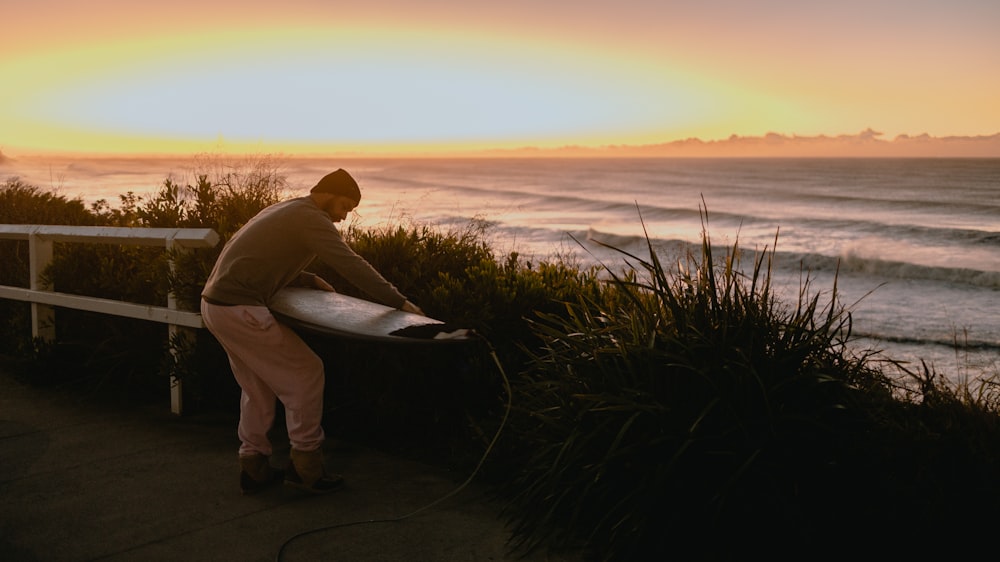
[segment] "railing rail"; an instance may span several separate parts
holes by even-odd
[[[0,298],[31,302],[32,337],[51,341],[55,339],[55,307],[62,307],[164,323],[168,325],[168,335],[170,339],[191,337],[191,330],[205,327],[198,312],[180,310],[173,294],[168,295],[166,306],[153,306],[57,292],[44,284],[41,275],[53,258],[53,242],[100,243],[145,246],[160,246],[167,250],[184,251],[195,248],[209,248],[218,245],[219,237],[215,230],[202,228],[146,228],[0,224],[0,239],[27,240],[29,244],[29,288],[0,285]],[[171,409],[176,415],[183,412],[181,380],[172,373],[170,377]],[[171,346],[171,353],[177,353],[176,346]]]

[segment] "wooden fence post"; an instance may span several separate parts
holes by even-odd
[[[33,232],[28,235],[29,249],[29,286],[31,290],[52,291],[53,287],[44,285],[41,276],[47,266],[53,261],[53,241],[42,238],[38,233]],[[56,336],[54,307],[44,304],[31,302],[32,337],[49,342],[54,341]]]
[[[191,358],[187,356],[195,345],[196,334],[192,329],[170,323],[168,327],[168,344],[172,359],[174,371],[170,373],[170,383],[171,409],[172,413],[180,415],[183,411],[183,382],[177,371],[177,367],[182,365]],[[176,242],[173,237],[168,237],[166,241],[166,251],[178,255],[188,250]],[[179,306],[174,291],[168,291],[167,308],[171,310],[178,310]],[[169,268],[172,275],[176,273],[176,265],[174,255],[169,258]]]

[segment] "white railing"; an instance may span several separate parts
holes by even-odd
[[[52,261],[54,242],[87,243],[104,243],[145,246],[160,246],[170,250],[183,251],[193,248],[209,248],[218,245],[219,237],[215,230],[199,228],[141,228],[41,225],[20,225],[0,224],[0,239],[28,240],[29,246],[29,288],[0,285],[0,298],[31,302],[32,337],[50,341],[55,339],[55,306],[146,320],[168,324],[168,336],[172,342],[179,338],[189,338],[193,329],[204,327],[200,314],[196,312],[179,310],[174,295],[169,293],[165,307],[153,306],[56,292],[42,282],[41,274]],[[170,374],[171,412],[181,414],[183,409],[181,379]],[[177,353],[177,346],[171,345],[171,353]]]

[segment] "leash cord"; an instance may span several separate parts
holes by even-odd
[[[507,397],[504,414],[499,427],[476,466],[467,479],[449,493],[405,515],[390,518],[363,520],[323,526],[300,532],[286,539],[280,547],[275,558],[276,562],[282,562],[286,548],[294,541],[306,536],[336,529],[366,524],[389,523],[399,522],[413,517],[436,506],[457,494],[467,487],[479,472],[498,440],[506,424],[511,411],[512,403],[512,390],[510,382],[494,350],[490,344],[490,354],[501,375]]]

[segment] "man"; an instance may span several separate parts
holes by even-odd
[[[286,484],[315,493],[327,493],[342,486],[342,477],[326,472],[321,448],[325,437],[321,422],[323,408],[324,370],[321,359],[290,328],[274,319],[267,306],[279,289],[292,284],[334,290],[323,278],[303,270],[317,257],[378,302],[409,312],[424,314],[347,245],[335,226],[360,204],[361,195],[357,182],[342,168],[323,177],[311,190],[309,195],[270,205],[245,224],[225,245],[202,291],[201,313],[207,327],[225,349],[234,375],[242,391],[238,430],[241,491],[250,494],[284,478]],[[290,462],[284,474],[270,466],[272,447],[267,435],[274,421],[277,399],[285,406],[287,432],[291,446]]]

